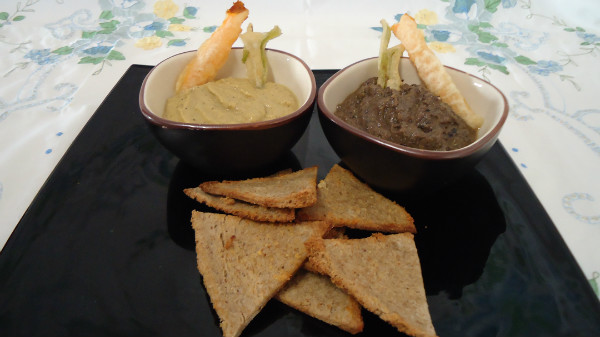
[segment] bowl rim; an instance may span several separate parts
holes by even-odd
[[[445,68],[467,75],[487,84],[499,93],[504,105],[503,111],[498,121],[485,135],[474,142],[462,148],[448,151],[442,151],[419,149],[397,144],[374,136],[347,123],[326,108],[323,96],[324,92],[333,81],[341,74],[351,68],[361,63],[370,61],[378,57],[370,57],[355,62],[339,70],[322,84],[318,91],[317,102],[318,110],[326,117],[335,124],[352,134],[369,142],[376,144],[400,154],[418,158],[440,160],[446,160],[466,157],[478,151],[491,141],[496,139],[508,116],[509,106],[506,96],[495,86],[488,81],[456,68],[444,65]],[[403,59],[409,59],[408,57],[402,56]]]
[[[148,79],[155,69],[165,62],[172,58],[180,56],[183,54],[194,53],[197,50],[191,50],[178,53],[171,56],[161,61],[152,68],[145,77],[140,88],[138,99],[139,101],[139,109],[145,119],[153,124],[163,128],[174,129],[201,130],[258,130],[278,127],[298,118],[309,110],[312,111],[311,108],[315,102],[317,91],[316,81],[313,73],[309,66],[300,58],[288,52],[276,49],[266,48],[269,53],[276,53],[285,55],[298,61],[305,69],[309,76],[311,83],[311,89],[307,101],[295,111],[290,114],[274,119],[263,121],[249,123],[227,124],[198,124],[178,122],[163,118],[153,113],[146,105],[144,101],[144,94]],[[232,47],[231,50],[236,50],[243,49],[243,47]]]

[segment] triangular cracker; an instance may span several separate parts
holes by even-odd
[[[257,221],[280,222],[292,222],[295,218],[295,209],[289,208],[282,208],[266,207],[248,203],[227,197],[217,196],[204,192],[201,188],[197,187],[193,188],[184,189],[184,192],[187,196],[218,210],[231,214]]]
[[[340,239],[349,239],[345,233],[345,227],[333,227],[322,237],[325,239],[331,239],[335,238]],[[310,255],[309,255],[303,266],[304,269],[311,272],[319,274],[323,274],[323,272],[314,264]]]
[[[213,306],[221,321],[221,327],[224,337],[237,337],[263,307],[284,285],[301,266],[307,255],[305,244],[306,240],[322,237],[329,227],[325,222],[308,222],[292,224],[275,224],[261,223],[230,215],[192,211],[192,222],[195,232],[197,260],[198,268],[203,277],[204,284]]]
[[[319,275],[303,269],[301,269],[296,274],[276,296],[278,300],[288,305],[313,317],[353,334],[359,333],[363,330],[364,324],[362,319],[361,308],[355,299],[333,284],[328,276]]]
[[[319,182],[317,190],[317,203],[312,206],[298,210],[296,217],[301,220],[325,220],[336,226],[345,226],[359,229],[397,233],[402,232],[416,233],[413,219],[404,208],[374,191],[367,185],[360,181],[349,171],[336,164],[331,169],[323,181]]]
[[[316,202],[317,194],[316,188],[317,170],[317,166],[308,168],[290,173],[285,173],[267,177],[255,178],[239,181],[212,181],[201,183],[200,188],[204,191],[211,194],[226,196],[232,198],[267,207],[288,208],[297,208],[306,207],[312,205]]]
[[[311,258],[321,271],[329,275],[334,284],[345,290],[351,295],[365,308],[378,315],[384,320],[396,327],[399,331],[413,336],[428,337],[436,335],[429,311],[422,277],[420,263],[412,233],[386,235],[376,233],[369,237],[362,239],[314,239],[307,243]]]

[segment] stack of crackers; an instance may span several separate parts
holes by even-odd
[[[317,166],[297,171],[280,172],[272,176],[238,181],[210,181],[184,191],[188,196],[216,209],[219,213],[193,212],[191,222],[195,231],[197,263],[212,304],[221,321],[221,328],[225,337],[239,336],[243,330],[270,299],[274,298],[302,312],[354,334],[363,331],[362,307],[369,310],[404,333],[416,336],[436,336],[428,309],[419,260],[413,235],[416,231],[412,218],[404,208],[374,191],[344,168],[334,165],[325,178],[317,184]],[[367,238],[350,239],[343,233],[346,227],[370,232]]]

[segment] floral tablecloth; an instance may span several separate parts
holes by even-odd
[[[300,56],[314,69],[336,69],[378,53],[380,19],[395,23],[404,12],[415,17],[429,44],[444,63],[489,80],[506,94],[510,105],[510,115],[500,139],[546,209],[597,294],[600,281],[600,254],[597,248],[600,243],[600,106],[598,99],[600,78],[600,3],[591,1],[477,0],[383,1],[285,1],[247,0],[250,18],[256,30],[267,31],[275,25],[281,26],[284,35],[270,42],[269,47],[284,50]],[[173,54],[197,48],[221,22],[232,1],[128,0],[8,0],[0,2],[0,65],[0,249],[6,241],[40,188],[85,123],[129,66],[133,64],[153,64]]]

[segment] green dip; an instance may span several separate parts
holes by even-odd
[[[225,78],[181,91],[167,100],[164,118],[179,122],[199,124],[228,124],[249,123],[274,119],[290,114],[298,109],[298,102],[293,92],[283,85],[271,82],[267,82],[262,88],[257,88],[254,82],[246,78]]]

